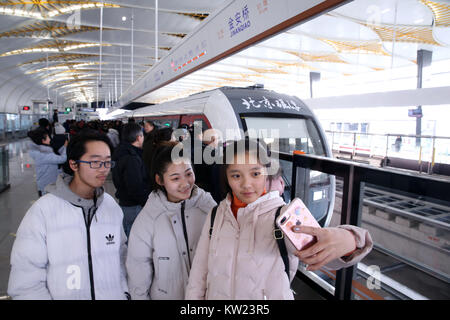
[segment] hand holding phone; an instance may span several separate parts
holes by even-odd
[[[307,226],[320,228],[320,226],[316,220],[305,205],[300,199],[296,198],[289,204],[287,208],[276,220],[277,225],[287,237],[295,247],[299,251],[305,248],[314,242],[315,240],[314,236],[302,233],[297,233],[292,231],[292,226]]]

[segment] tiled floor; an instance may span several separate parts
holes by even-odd
[[[20,140],[9,144],[10,183],[11,187],[0,194],[0,297],[6,295],[10,269],[10,253],[14,240],[15,234],[23,217],[33,202],[38,199],[35,176],[35,170],[33,161],[27,153],[25,140]],[[321,297],[309,287],[299,280],[293,281],[293,287],[297,294],[296,299],[321,299]],[[115,189],[112,181],[108,179],[105,185],[106,192],[114,196]]]

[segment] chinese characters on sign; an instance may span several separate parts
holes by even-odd
[[[234,16],[233,17],[229,17],[228,22],[229,29],[230,33],[230,37],[232,37],[237,34],[250,27],[251,23],[249,17],[249,12],[248,7],[246,4],[242,9],[241,11],[236,12]]]
[[[246,99],[242,98],[242,104],[245,105],[247,110],[251,108],[254,108],[258,109],[262,107],[269,109],[273,109],[275,107],[282,109],[287,109],[296,110],[298,113],[301,109],[301,107],[296,105],[295,101],[289,100],[291,101],[286,101],[282,99],[278,99],[271,101],[265,97],[263,95],[263,99],[259,101],[256,101],[250,97]]]
[[[191,63],[196,61],[198,59],[206,54],[207,43],[205,39],[201,43],[196,45],[195,49],[191,49],[182,56],[176,59],[171,59],[170,66],[175,72],[187,66]]]

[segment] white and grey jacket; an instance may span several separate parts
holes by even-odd
[[[207,215],[216,204],[210,194],[195,185],[189,200],[178,203],[168,201],[166,195],[160,190],[151,193],[146,204],[134,222],[130,234],[128,245],[128,252],[126,264],[128,276],[128,282],[131,298],[137,300],[154,299],[174,299],[179,300],[184,299],[185,291],[188,281],[189,274],[200,234]]]
[[[126,248],[126,238],[122,225],[123,213],[113,198],[100,188],[96,189],[96,200],[89,200],[81,198],[72,192],[68,186],[73,177],[61,173],[55,185],[50,185],[46,189],[49,193],[37,200],[27,212],[19,227],[11,254],[11,269],[7,293],[14,299],[68,299],[72,300],[85,299],[127,299],[127,287],[125,266]]]

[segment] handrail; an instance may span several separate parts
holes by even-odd
[[[441,136],[421,135],[404,134],[392,133],[385,134],[377,133],[366,133],[362,132],[346,131],[341,131],[325,130],[325,132],[330,133],[354,134],[362,135],[381,136],[397,136],[406,137],[419,138],[434,139],[432,138],[441,139],[450,139],[450,137],[445,136]]]

